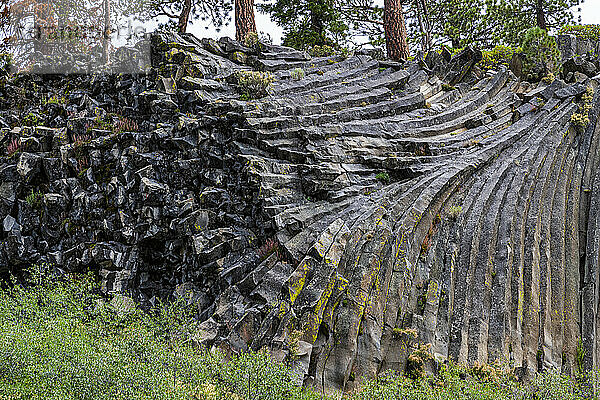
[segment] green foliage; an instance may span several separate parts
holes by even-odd
[[[576,364],[578,372],[581,373],[584,371],[584,366],[585,350],[583,347],[583,343],[581,339],[579,339],[577,345],[576,352]]]
[[[246,47],[253,48],[260,44],[259,35],[255,32],[249,32],[244,39],[244,44]]]
[[[265,352],[234,354],[226,361],[223,354],[190,345],[198,329],[191,306],[187,306],[184,300],[160,304],[148,313],[137,308],[131,299],[120,295],[104,297],[91,275],[61,275],[52,266],[40,266],[27,270],[25,282],[0,287],[0,398],[44,400],[106,399],[123,400],[251,399],[262,400],[320,400],[334,399],[295,387],[295,375],[287,365],[273,361]],[[501,364],[462,367],[451,362],[442,364],[438,373],[430,376],[424,374],[424,363],[431,358],[429,346],[421,344],[410,355],[406,374],[386,372],[371,380],[362,382],[358,390],[342,397],[354,400],[391,399],[423,400],[427,399],[450,400],[491,399],[502,400],[527,399],[571,400],[591,398],[590,389],[600,381],[598,371],[593,371],[573,378],[550,371],[536,375],[526,384],[518,383],[511,369]],[[411,329],[394,329],[394,336],[415,338],[416,332]],[[291,347],[299,340],[300,334],[296,331],[291,334]],[[580,341],[577,353],[584,355]]]
[[[522,47],[522,51],[525,57],[525,61],[523,64],[523,72],[528,80],[538,81],[549,73],[558,73],[560,66],[560,54],[554,37],[548,35],[547,32],[538,27],[534,27],[527,30],[524,37]]]
[[[63,105],[67,103],[67,100],[65,96],[59,96],[55,94],[49,98],[42,98],[41,103],[43,105],[52,104]]]
[[[448,208],[448,216],[450,219],[451,220],[456,220],[462,211],[462,206],[452,206]]]
[[[314,45],[308,50],[309,54],[313,57],[326,57],[334,55],[336,51],[332,46],[326,45]]]
[[[4,77],[8,76],[11,70],[13,59],[11,54],[9,53],[0,53],[0,78],[4,78]]]
[[[23,125],[28,126],[35,126],[39,125],[41,121],[38,115],[34,113],[30,112],[23,119]]]
[[[571,34],[583,39],[589,39],[595,41],[600,41],[600,24],[588,24],[586,25],[575,25],[563,26],[558,32],[558,34]]]
[[[434,39],[443,43],[448,43],[456,48],[463,47],[469,44],[476,43],[486,46],[486,42],[490,42],[495,39],[489,34],[493,32],[493,26],[487,14],[482,11],[486,9],[486,0],[443,0],[438,2],[430,2],[433,33]]]
[[[445,83],[443,83],[442,86],[442,90],[445,91],[451,91],[456,89],[455,87],[449,84]]]
[[[301,68],[296,68],[291,71],[290,70],[290,75],[293,80],[300,80],[304,78],[305,76],[305,71]]]
[[[484,70],[495,69],[502,65],[508,67],[515,53],[520,52],[521,49],[507,46],[498,45],[491,50],[482,52],[483,58],[478,64],[479,67]]]
[[[272,73],[268,72],[250,71],[238,71],[235,76],[239,90],[246,100],[254,99],[266,96],[271,86],[275,79]]]
[[[416,339],[418,334],[416,330],[411,328],[399,328],[397,327],[393,329],[392,333],[393,337],[397,338],[401,338],[405,335],[414,339]]]
[[[550,84],[556,79],[555,75],[551,72],[550,72],[545,76],[541,80],[543,83]]]
[[[34,192],[33,189],[32,189],[30,194],[25,199],[28,204],[33,208],[38,208],[41,206],[43,199],[44,195],[40,192],[42,191]]]
[[[527,29],[537,26],[536,12],[537,1],[525,0],[495,0],[493,6],[489,8],[488,19],[493,22],[494,30],[495,44],[501,43],[514,46],[520,45],[524,34]],[[546,27],[548,31],[554,32],[563,26],[572,24],[576,21],[574,13],[582,0],[540,0],[541,7],[544,12]],[[488,0],[487,3],[493,3]]]
[[[283,44],[294,48],[306,50],[316,46],[326,45],[337,48],[347,37],[348,25],[343,19],[336,0],[276,0],[271,3],[259,5],[259,9],[270,14],[272,20],[284,29]]]
[[[390,182],[390,177],[388,173],[384,172],[379,172],[375,177],[377,180],[385,184],[389,184]]]
[[[578,111],[571,115],[571,123],[579,132],[583,132],[586,129],[590,122],[589,115],[589,111],[591,110],[594,91],[592,87],[588,87],[585,92],[581,97],[581,103],[579,104]]]
[[[537,1],[525,0],[439,0],[434,2],[427,2],[431,38],[434,46],[449,44],[457,48],[473,45],[483,49],[491,49],[497,45],[516,47],[520,45],[525,31],[537,25],[536,14]],[[544,12],[547,29],[553,32],[566,25],[575,23],[574,7],[581,3],[581,0],[541,0],[541,5]],[[406,7],[408,38],[414,46],[421,43],[423,35],[419,21],[418,9],[414,7]]]
[[[174,31],[178,29],[177,25],[178,19],[182,12],[183,5],[183,1],[179,0],[149,0],[133,1],[121,0],[116,3],[120,6],[121,12],[124,16],[138,17],[141,21],[153,20],[157,17],[160,17],[158,26],[158,30],[167,32]],[[199,0],[197,1],[192,1],[189,19],[190,22],[199,19],[207,24],[213,25],[218,32],[231,21],[231,13],[233,9],[233,0],[227,0],[214,1],[210,0]]]
[[[421,344],[410,354],[407,360],[406,372],[407,376],[414,379],[418,379],[423,378],[425,373],[424,370],[425,362],[432,359],[430,351],[431,344]]]
[[[65,400],[76,399],[158,400],[185,399],[250,399],[287,400],[315,398],[294,385],[292,372],[282,364],[274,362],[264,353],[235,355],[227,363],[221,353],[213,353],[188,345],[196,328],[190,309],[181,302],[160,304],[152,313],[144,313],[122,296],[104,299],[91,277],[54,276],[52,266],[31,269],[26,283],[0,289],[0,381],[0,398]]]

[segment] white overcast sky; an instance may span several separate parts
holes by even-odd
[[[223,36],[235,37],[235,30],[233,24],[222,28],[220,32],[216,32],[213,26],[208,26],[201,21],[195,21],[187,30],[199,37],[206,37],[217,38]],[[600,24],[600,0],[586,0],[581,6],[581,11],[582,23],[587,24]],[[280,44],[281,40],[282,32],[280,28],[270,21],[270,18],[266,15],[258,13],[256,15],[257,30],[265,32],[270,34],[276,44]],[[376,0],[377,3],[383,4],[383,0]]]

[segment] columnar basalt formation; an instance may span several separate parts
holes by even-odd
[[[0,217],[3,222],[0,262],[6,273],[47,261],[66,271],[97,270],[105,292],[127,292],[145,307],[168,295],[184,296],[198,306],[198,343],[233,351],[268,348],[276,359],[292,361],[300,382],[324,390],[351,389],[361,377],[370,377],[388,369],[405,370],[408,356],[421,343],[429,343],[432,356],[472,364],[504,360],[523,370],[557,368],[567,372],[597,366],[600,350],[597,344],[600,173],[598,166],[600,97],[597,93],[598,77],[567,85],[562,80],[534,85],[520,81],[507,69],[482,73],[474,66],[481,54],[471,48],[451,59],[445,55],[401,64],[379,61],[365,54],[313,58],[292,49],[264,44],[251,50],[234,41],[200,41],[191,35],[173,36],[153,36],[153,71],[147,76],[44,77],[24,76],[2,89],[13,96],[36,85],[48,93],[63,92],[68,101],[22,106],[3,99],[1,116],[3,157],[0,162]],[[268,97],[242,102],[233,80],[236,70],[271,70],[276,79]],[[589,125],[572,125],[571,118],[586,109]],[[37,122],[22,128],[24,114]]]

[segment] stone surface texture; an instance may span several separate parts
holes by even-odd
[[[5,96],[0,100],[0,270],[5,276],[33,264],[52,263],[65,272],[96,270],[104,291],[124,294],[148,308],[160,298],[181,297],[198,307],[198,343],[231,351],[266,348],[278,359],[292,362],[300,383],[322,390],[351,389],[363,377],[371,377],[388,369],[404,370],[408,356],[419,343],[431,343],[431,354],[439,361],[450,359],[470,364],[505,360],[528,371],[554,367],[569,373],[577,368],[578,346],[585,350],[584,367],[599,366],[600,203],[600,94],[594,94],[587,128],[577,130],[570,122],[587,87],[597,87],[600,77],[588,77],[578,83],[527,84],[505,69],[483,73],[473,66],[482,54],[470,48],[453,58],[430,57],[401,64],[381,62],[366,55],[313,58],[290,48],[267,45],[252,49],[230,40],[200,40],[190,35],[156,35],[152,37],[153,67],[148,75],[24,76],[0,89]],[[276,78],[268,97],[243,102],[232,78],[236,70],[270,70]],[[117,131],[93,122],[110,112],[135,120],[138,127]],[[41,95],[64,93],[66,104],[32,104],[22,92],[34,89]],[[294,68],[305,70],[300,80],[292,78]],[[20,150],[7,154],[14,140]]]

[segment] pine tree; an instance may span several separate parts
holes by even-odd
[[[407,36],[401,0],[384,0],[384,27],[386,42],[387,54],[390,59],[398,61],[402,59],[406,60],[410,56],[407,40]]]
[[[347,3],[355,0],[346,1],[334,0],[271,0],[271,2],[260,5],[259,9],[270,14],[272,20],[284,29],[284,44],[290,46],[301,49],[306,49],[316,46],[326,45],[336,47],[344,44],[348,33],[348,27],[342,16],[341,10],[346,7]]]
[[[244,41],[249,32],[256,33],[256,26],[254,12],[254,0],[235,0],[235,16],[236,38],[239,41]]]
[[[223,26],[228,24],[231,20],[230,14],[233,8],[231,0],[144,0],[140,1],[126,0],[111,0],[121,2],[124,15],[138,18],[143,21],[155,19],[167,19],[159,24],[160,29],[174,30],[182,33],[187,31],[188,24],[197,19],[209,22],[217,28],[217,32]]]

